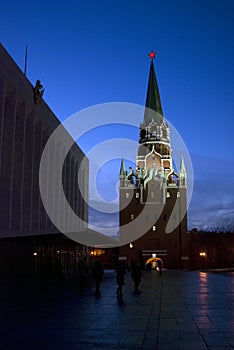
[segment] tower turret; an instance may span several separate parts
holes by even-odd
[[[125,185],[126,173],[124,160],[122,157],[121,163],[119,177],[120,182],[120,186],[123,187]]]
[[[186,187],[186,181],[187,175],[184,163],[183,155],[181,158],[180,168],[179,177],[179,181],[180,187]]]
[[[126,175],[125,164],[124,163],[124,159],[122,158],[121,162],[120,171],[119,178],[121,179],[125,179]]]

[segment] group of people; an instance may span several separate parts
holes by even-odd
[[[125,278],[126,272],[124,263],[119,262],[116,269],[116,281],[117,285],[116,294],[119,298],[122,298],[123,294],[123,287],[125,284]],[[130,267],[131,277],[134,283],[134,293],[137,294],[139,293],[139,289],[138,289],[143,276],[142,274],[142,270],[140,264],[132,261]],[[96,294],[100,294],[100,282],[102,281],[103,275],[103,268],[100,262],[99,261],[95,261],[92,270],[92,275],[94,280],[96,284]],[[162,275],[162,263],[160,259],[157,263],[157,265],[160,275]]]
[[[100,283],[102,282],[104,271],[101,262],[97,260],[92,264],[88,262],[86,257],[80,260],[78,267],[79,285],[80,293],[84,294],[86,286],[91,282],[89,276],[95,281],[96,289],[96,294],[99,295],[100,293]],[[44,273],[46,283],[50,288],[51,282],[57,288],[61,289],[63,281],[63,275],[61,262],[57,258],[53,265],[50,258],[48,259],[45,265]],[[123,287],[125,284],[125,279],[126,271],[124,262],[119,262],[116,268],[116,282],[117,284],[116,295],[121,298],[123,295]],[[142,273],[142,267],[139,263],[132,261],[130,267],[131,277],[133,281],[134,285],[134,293],[137,294],[139,293],[139,286],[143,276]],[[161,276],[162,272],[162,263],[159,259],[157,266]]]
[[[125,276],[126,272],[125,267],[123,263],[119,263],[117,266],[116,271],[116,280],[117,286],[116,295],[120,298],[122,298],[123,294],[123,287],[125,284]],[[96,284],[96,294],[100,294],[100,282],[102,281],[103,275],[103,268],[100,262],[99,261],[95,261],[92,270],[92,275],[94,280]],[[134,283],[134,292],[138,294],[138,288],[142,278],[143,277],[140,265],[134,262],[131,264],[131,277]]]

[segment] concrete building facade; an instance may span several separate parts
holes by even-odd
[[[34,87],[9,55],[2,45],[0,45],[0,194],[0,230],[1,270],[11,269],[9,263],[15,259],[14,266],[26,256],[31,259],[35,252],[39,260],[39,252],[43,252],[42,261],[49,254],[56,254],[61,248],[57,249],[56,237],[61,233],[47,214],[41,199],[39,184],[39,170],[42,153],[47,142],[53,132],[60,124],[57,118],[44,101],[42,86],[38,80]],[[63,139],[53,145],[55,153],[65,159],[61,180],[66,199],[72,209],[83,221],[80,226],[76,228],[77,232],[87,229],[88,215],[88,192],[89,162],[85,155],[76,143],[72,140],[73,145],[65,157]],[[56,198],[55,209],[64,226],[72,226],[71,218],[66,213],[60,205],[58,196]],[[52,156],[48,164],[48,172],[50,176],[47,185],[51,192],[56,193],[57,187],[56,181],[51,181],[51,174],[56,171]],[[78,244],[70,244],[76,252],[81,252],[86,249]],[[64,129],[67,139],[71,136]],[[53,239],[48,243],[49,235]],[[15,239],[20,237],[25,239]]]

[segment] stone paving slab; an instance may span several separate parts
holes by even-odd
[[[132,349],[153,350],[213,350],[234,349],[234,273],[223,272],[216,273],[193,271],[164,271],[161,277],[156,271],[144,272],[139,294],[133,294],[133,284],[129,273],[127,273],[123,300],[118,299],[115,294],[116,288],[114,271],[106,271],[101,287],[101,293],[98,297],[94,292],[95,286],[88,287],[83,295],[79,295],[78,289],[66,286],[60,291],[50,290],[33,285],[0,281],[0,350],[35,350],[84,350]]]

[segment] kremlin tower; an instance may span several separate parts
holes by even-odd
[[[122,158],[119,177],[120,181],[120,240],[121,244],[120,251],[121,260],[126,260],[128,265],[133,261],[139,261],[145,264],[149,262],[156,264],[159,259],[165,268],[190,268],[190,237],[187,231],[187,222],[186,207],[186,171],[183,158],[181,160],[179,171],[174,170],[169,128],[164,118],[154,65],[155,51],[149,54],[151,61],[143,122],[140,126],[139,135],[139,142],[136,159],[136,170],[130,168],[129,173],[125,169],[124,159]]]

